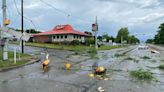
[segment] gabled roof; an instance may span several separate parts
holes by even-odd
[[[67,24],[68,25],[57,25],[56,27],[49,31],[36,34],[32,35],[34,36],[47,35],[51,35],[64,34],[73,34],[85,36],[91,36],[82,32],[80,32],[76,30],[73,29],[71,25]]]

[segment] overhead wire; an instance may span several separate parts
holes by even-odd
[[[88,23],[91,24],[93,22],[87,21],[85,20],[80,18],[80,17],[75,16],[69,13],[57,8],[51,4],[50,4],[43,0],[40,0],[41,2],[50,7],[61,13],[66,15],[66,16],[74,18]]]
[[[34,27],[37,31],[37,29],[36,26],[32,20],[24,16],[23,17],[23,18],[30,22]],[[14,4],[18,14],[19,15],[21,16],[21,14],[18,8],[15,0],[14,0]]]

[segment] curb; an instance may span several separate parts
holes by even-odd
[[[10,70],[23,67],[27,65],[30,65],[40,61],[42,59],[34,59],[30,61],[25,64],[16,66],[9,67],[5,68],[1,68],[0,71],[1,72],[9,71]]]

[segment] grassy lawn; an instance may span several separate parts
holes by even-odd
[[[100,46],[102,47],[98,48],[98,50],[109,50],[117,48],[121,48],[121,46]]]
[[[31,56],[27,54],[20,54],[20,60],[18,60],[19,55],[18,54],[17,52],[17,62],[18,63],[14,64],[14,53],[12,52],[8,52],[8,55],[9,59],[5,61],[2,61],[2,53],[0,53],[0,68],[3,68],[15,66],[22,65],[28,62],[28,61]]]
[[[91,48],[90,46],[80,45],[74,45],[76,46],[72,45],[62,45],[58,44],[44,43],[38,43],[26,42],[26,46],[35,46],[48,48],[57,49],[65,50],[78,51],[84,51],[92,49]],[[109,50],[117,48],[121,48],[121,46],[102,46],[97,49],[99,50]],[[18,44],[18,42],[12,42],[10,43]]]
[[[43,47],[55,49],[67,50],[76,51],[80,51],[85,50],[83,51],[90,49],[90,47],[89,46],[79,45],[74,45],[76,46],[72,45],[62,45],[58,44],[44,43],[31,43],[29,42],[25,44],[28,46],[34,46]]]
[[[27,63],[27,60],[23,61],[17,61],[17,63],[15,65],[13,61],[4,61],[2,62],[1,60],[0,64],[0,68],[3,68],[15,66],[22,65]]]

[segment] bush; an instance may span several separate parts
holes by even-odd
[[[142,59],[151,59],[151,58],[147,56],[143,56],[145,57],[142,57]]]
[[[71,43],[71,45],[79,45],[80,44],[79,40],[73,40]]]
[[[160,69],[164,69],[164,64],[162,64],[157,67]]]
[[[85,41],[85,45],[89,45],[88,46],[91,44],[95,44],[94,38],[86,38]]]
[[[151,72],[150,71],[146,71],[142,69],[138,69],[138,70],[131,71],[130,74],[132,76],[138,79],[145,80],[149,80],[153,79],[153,76]]]
[[[91,48],[88,52],[88,53],[93,54],[97,54],[97,50],[95,48]]]

